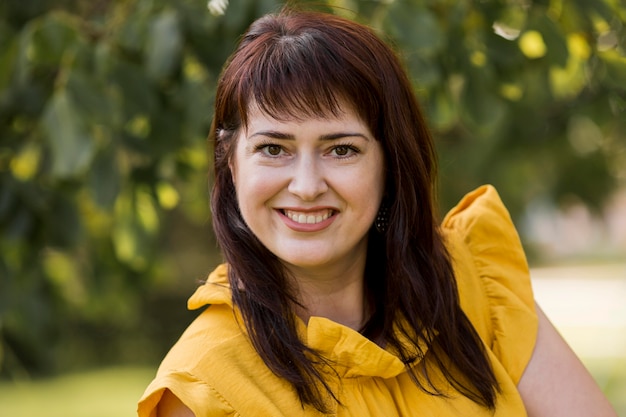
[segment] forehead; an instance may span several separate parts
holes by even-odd
[[[308,133],[317,133],[322,134],[334,132],[344,132],[351,131],[372,137],[370,130],[365,122],[356,113],[351,107],[341,107],[335,114],[329,113],[325,115],[310,115],[304,114],[295,116],[287,115],[272,115],[257,108],[248,110],[247,125],[243,127],[242,131],[243,135],[248,136],[260,133],[264,131],[273,132],[281,132],[295,136],[305,135]]]
[[[251,101],[247,107],[246,115],[243,118],[246,122],[242,129],[245,131],[252,130],[262,125],[272,125],[276,126],[285,125],[295,125],[313,122],[322,123],[330,125],[337,124],[358,124],[367,126],[366,122],[357,112],[354,107],[345,100],[338,100],[334,108],[321,111],[317,109],[303,109],[296,111],[289,109],[282,110],[262,108],[257,102]]]

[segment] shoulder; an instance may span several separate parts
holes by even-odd
[[[218,305],[209,307],[197,317],[167,354],[159,367],[157,374],[145,391],[138,405],[138,417],[170,416],[205,415],[226,416],[235,414],[235,408],[219,391],[220,387],[215,385],[223,374],[230,372],[229,363],[233,363],[235,359],[245,345],[246,341],[238,327],[231,310],[227,306]]]
[[[488,185],[479,188],[465,196],[458,205],[451,210],[443,221],[442,230],[453,263],[462,308],[487,346],[503,365],[515,383],[519,380],[532,354],[536,339],[537,321],[529,270],[524,251],[517,232],[509,214],[495,189]]]
[[[236,311],[229,304],[218,304],[207,307],[186,330],[162,362],[155,378],[147,389],[139,404],[139,417],[153,417],[156,409],[160,406],[164,393],[168,391],[197,416],[262,415],[301,415],[302,411],[301,403],[292,387],[274,374],[265,364],[252,345],[246,333],[243,322],[239,320]]]
[[[157,417],[196,417],[195,413],[188,407],[173,393],[167,388],[163,393],[157,407],[156,413]],[[211,415],[215,415],[214,409]]]

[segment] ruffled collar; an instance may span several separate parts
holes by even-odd
[[[298,320],[298,330],[303,341],[306,345],[320,353],[332,363],[334,371],[342,378],[371,377],[392,378],[407,370],[404,364],[390,349],[384,349],[355,330],[326,318],[312,316],[306,325],[302,320]],[[209,276],[204,285],[200,286],[190,298],[188,302],[188,309],[198,309],[207,305],[227,304],[232,308],[233,304],[228,279],[228,268],[225,263],[217,267]],[[403,341],[404,345],[411,346],[407,341]],[[419,362],[415,361],[412,366]]]

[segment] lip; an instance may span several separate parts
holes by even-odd
[[[330,226],[336,218],[339,211],[337,209],[330,207],[323,207],[305,208],[307,209],[296,207],[284,207],[282,208],[275,209],[279,216],[286,226],[295,231],[300,232],[315,232],[323,230]],[[290,212],[297,212],[305,215],[308,213],[317,213],[330,210],[331,214],[327,218],[315,223],[301,223],[293,220],[285,213]]]

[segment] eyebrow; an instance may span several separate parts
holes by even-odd
[[[364,139],[369,141],[371,139],[369,137],[361,133],[355,132],[337,132],[335,133],[325,134],[320,136],[318,140],[325,141],[330,141],[339,139],[347,137],[360,137]],[[287,140],[295,140],[295,135],[288,133],[281,132],[272,130],[262,131],[256,132],[248,137],[248,139],[252,138],[256,136],[264,136],[276,139]]]

